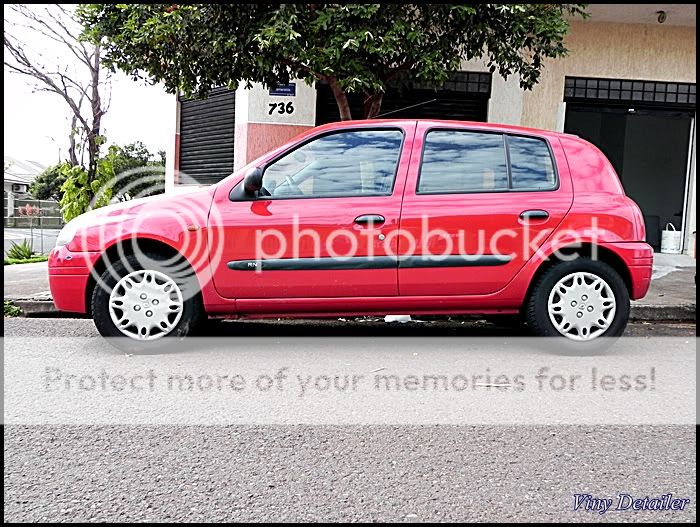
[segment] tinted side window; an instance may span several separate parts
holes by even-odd
[[[398,130],[374,130],[372,131],[352,131],[336,133],[318,138],[281,157],[265,169],[263,180],[264,195],[281,198],[368,195],[380,195],[389,194],[392,189],[404,134]]]
[[[499,134],[458,131],[437,130],[429,132],[426,136],[418,187],[418,193],[440,193],[485,192],[508,189],[508,177],[503,136]]]
[[[509,155],[511,164],[512,188],[516,190],[544,190],[553,188],[556,184],[556,177],[550,151],[546,143],[542,140],[528,137],[508,136]]]

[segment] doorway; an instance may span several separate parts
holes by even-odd
[[[461,71],[453,73],[443,85],[438,87],[430,86],[415,82],[405,82],[388,88],[383,100],[379,118],[404,119],[445,119],[487,122],[488,105],[491,94],[492,74],[487,72],[471,72]],[[328,83],[317,82],[316,126],[340,120],[338,108]],[[354,119],[363,119],[363,95],[359,93],[350,93],[347,98]]]
[[[669,222],[678,230],[684,229],[684,219],[688,170],[688,155],[694,116],[693,112],[650,107],[618,106],[605,106],[583,103],[567,103],[564,132],[578,135],[599,147],[612,163],[620,178],[626,193],[640,206],[645,219],[648,243],[658,251],[660,247],[661,231]]]

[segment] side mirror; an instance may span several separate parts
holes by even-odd
[[[249,169],[245,176],[243,181],[243,185],[244,189],[247,193],[252,194],[258,191],[262,188],[262,184],[263,172],[259,167],[254,167]]]

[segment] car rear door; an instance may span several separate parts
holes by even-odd
[[[418,123],[411,164],[404,197],[401,219],[399,290],[401,296],[481,295],[497,292],[509,282],[558,226],[570,208],[572,201],[571,181],[564,154],[557,139],[517,132],[507,132],[497,128],[450,124]]]

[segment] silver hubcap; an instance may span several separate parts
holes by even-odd
[[[577,272],[568,275],[558,281],[550,293],[548,301],[548,313],[551,321],[557,330],[566,337],[575,340],[589,340],[602,335],[611,325],[615,315],[616,307],[615,297],[609,285],[601,278],[595,274],[584,272]]]
[[[133,271],[120,279],[111,292],[109,300],[109,310],[112,321],[121,333],[131,338],[139,340],[153,340],[167,335],[177,324],[182,316],[183,308],[183,298],[179,287],[171,278],[161,272],[150,270]]]

